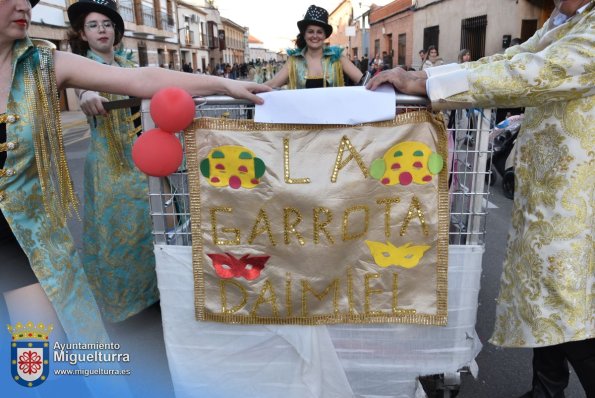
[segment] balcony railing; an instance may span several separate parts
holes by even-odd
[[[173,16],[167,14],[162,12],[160,16],[162,29],[171,32],[175,32],[175,24]]]
[[[193,45],[194,43],[194,31],[187,29],[186,30],[185,37],[185,41],[186,45]]]
[[[208,47],[212,49],[219,48],[219,40],[217,37],[213,36],[208,36]]]
[[[119,6],[119,11],[121,16],[124,21],[129,22],[135,23],[134,11],[134,7],[132,3],[133,2],[125,1],[120,1]]]
[[[154,13],[154,9],[143,5],[142,8],[142,13],[143,25],[151,27],[156,27],[156,25]]]

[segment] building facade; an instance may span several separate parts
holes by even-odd
[[[526,40],[543,24],[553,8],[553,0],[502,0],[498,1],[488,0],[415,0],[413,6],[413,45],[415,53],[432,45],[436,46],[445,62],[457,62],[458,53],[462,49],[470,49],[473,60],[489,55],[501,52],[510,45],[511,39],[516,37]],[[419,63],[413,67],[419,68]]]
[[[249,34],[248,45],[249,43],[249,62],[254,62],[263,61],[267,60],[267,50],[264,46],[263,42],[257,38]]]
[[[351,0],[343,0],[329,15],[329,23],[333,28],[333,34],[329,40],[329,44],[334,45],[338,45],[346,49],[346,53],[352,61],[375,55],[370,50],[370,15],[373,10],[391,2],[388,0],[378,0],[374,2],[371,9],[369,4],[365,4],[359,1]]]
[[[176,3],[172,0],[155,0],[151,2],[139,0],[119,0],[119,10],[125,23],[126,31],[122,42],[124,49],[131,51],[134,59],[140,66],[153,66],[168,65],[173,68],[180,69],[178,53],[179,46],[178,42],[176,16]]]
[[[355,36],[355,28],[353,25],[353,8],[350,0],[344,0],[332,11],[329,14],[328,22],[333,28],[333,32],[327,42],[331,45],[335,45],[343,47],[348,55],[352,57],[353,53],[351,42],[351,38]]]
[[[210,56],[209,56],[207,36],[207,13],[200,8],[181,1],[177,1],[177,10],[180,56],[180,60],[183,70],[185,65],[194,72],[198,71],[202,73],[208,69]]]
[[[412,0],[396,0],[382,7],[376,7],[371,10],[369,15],[370,31],[369,36],[371,53],[371,57],[380,56],[384,63],[391,67],[399,65],[404,67],[411,66],[413,59],[413,19]]]
[[[243,27],[228,19],[221,17],[224,33],[224,40],[222,44],[223,62],[230,65],[243,63],[245,58],[246,36],[247,28]]]

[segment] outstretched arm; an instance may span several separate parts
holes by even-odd
[[[348,75],[351,80],[355,85],[359,82],[363,75],[361,71],[344,55],[340,58],[341,65],[344,72],[344,73]]]
[[[270,80],[264,83],[266,85],[273,88],[277,88],[281,87],[286,84],[287,84],[289,76],[289,61],[287,61],[279,72]]]
[[[182,88],[192,95],[204,96],[215,94],[221,94],[241,99],[246,99],[258,104],[262,104],[263,100],[254,94],[269,91],[269,87],[251,82],[245,82],[205,75],[199,75],[173,71],[155,67],[129,68],[122,68],[105,65],[71,53],[55,51],[55,63],[57,83],[60,88],[70,87],[145,98],[149,98],[160,89],[167,87],[174,86]]]

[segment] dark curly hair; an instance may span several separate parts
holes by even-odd
[[[302,33],[299,33],[296,38],[295,41],[296,47],[300,49],[302,49],[306,47],[306,42]]]
[[[86,56],[89,46],[88,42],[82,39],[82,33],[84,29],[84,22],[88,13],[79,16],[71,22],[71,26],[67,32],[67,39],[71,48],[72,52],[79,55]],[[121,42],[123,37],[123,33],[114,25],[115,33],[114,46]]]

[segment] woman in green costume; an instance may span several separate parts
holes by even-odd
[[[0,307],[7,307],[12,321],[54,323],[54,336],[58,335],[60,325],[69,341],[78,343],[110,341],[101,320],[100,314],[66,224],[66,217],[77,210],[77,200],[71,183],[62,140],[58,95],[59,90],[68,87],[149,98],[159,89],[170,86],[184,87],[191,95],[206,95],[218,93],[251,100],[258,103],[263,101],[253,93],[270,90],[266,86],[203,75],[188,74],[156,68],[123,68],[107,65],[72,54],[37,45],[30,40],[26,33],[31,21],[31,10],[39,0],[0,0],[0,241],[0,293]]]
[[[134,166],[131,159],[131,150],[141,126],[136,127],[134,121],[140,121],[140,113],[135,109],[134,115],[129,108],[105,112],[102,101],[122,100],[129,97],[118,95],[82,90],[78,92],[82,109],[88,117],[91,133],[89,151],[85,161],[84,184],[84,210],[82,262],[97,302],[105,319],[111,322],[123,321],[159,300],[149,210],[147,177]],[[113,0],[81,0],[67,8],[71,26],[68,35],[72,51],[100,63],[126,68],[137,67],[134,63],[114,50],[114,46],[120,43],[124,33],[124,23]]]
[[[329,87],[340,87],[345,85],[344,78],[344,73],[354,82],[359,82],[362,77],[362,73],[343,53],[343,48],[336,46],[326,46],[325,41],[332,34],[333,28],[328,23],[328,13],[325,9],[312,5],[308,9],[304,18],[297,23],[300,32],[296,40],[296,49],[288,50],[288,60],[282,69],[270,80],[264,84],[274,88],[280,87],[287,84],[289,89],[295,89]]]

